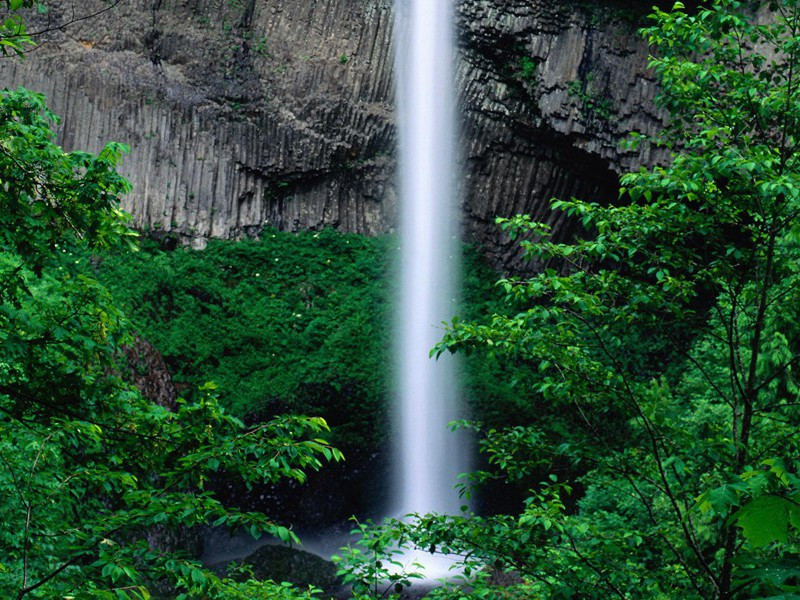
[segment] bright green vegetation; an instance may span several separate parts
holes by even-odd
[[[582,222],[588,233],[569,243],[552,243],[548,227],[523,216],[499,221],[532,258],[559,261],[569,269],[502,280],[509,312],[487,319],[455,320],[436,351],[469,351],[528,366],[541,417],[529,424],[483,431],[481,446],[488,467],[472,474],[469,489],[497,479],[528,486],[528,497],[516,512],[487,517],[420,516],[416,524],[391,523],[363,531],[360,545],[343,553],[340,571],[366,599],[394,591],[381,585],[393,541],[410,539],[420,548],[463,555],[472,587],[469,598],[647,598],[668,599],[797,598],[800,592],[800,480],[798,476],[800,399],[800,160],[800,3],[793,0],[763,3],[772,16],[753,23],[751,3],[717,0],[689,13],[678,3],[669,13],[657,9],[645,33],[654,54],[650,64],[662,85],[659,101],[670,116],[669,126],[652,141],[673,151],[670,164],[624,175],[619,202],[611,206],[575,199],[553,201],[553,207]],[[515,585],[499,589],[482,566],[516,573]],[[465,593],[456,584],[430,595],[437,598],[463,598]]]
[[[595,121],[608,122],[613,116],[613,104],[610,99],[604,96],[602,92],[598,91],[594,73],[589,72],[585,78],[573,81],[568,85],[567,90],[568,95],[576,105],[580,114],[584,121],[588,124]]]
[[[467,268],[465,308],[444,332],[435,352],[469,352],[468,386],[481,422],[460,423],[478,434],[485,464],[465,480],[465,495],[491,482],[528,490],[518,508],[494,515],[422,515],[408,523],[358,524],[361,540],[337,559],[339,572],[358,599],[390,598],[413,581],[413,573],[390,570],[399,543],[464,556],[464,580],[433,591],[430,598],[788,599],[800,596],[800,436],[800,382],[800,84],[800,0],[767,2],[771,17],[753,24],[751,4],[714,0],[698,10],[656,10],[646,34],[669,123],[652,141],[672,151],[670,163],[623,176],[620,200],[611,206],[578,199],[553,200],[553,207],[582,222],[586,233],[571,242],[554,243],[547,226],[522,215],[499,221],[532,258],[554,260],[567,268],[499,281],[502,298],[477,299],[487,292],[482,268]],[[0,507],[0,596],[10,598],[150,598],[166,586],[179,598],[311,598],[319,594],[249,577],[219,578],[168,543],[150,545],[146,539],[211,523],[292,540],[287,525],[226,506],[205,484],[219,476],[259,487],[287,478],[298,480],[342,455],[324,440],[329,425],[321,418],[280,416],[283,410],[325,409],[338,394],[346,435],[376,444],[389,375],[380,374],[391,338],[386,285],[375,283],[389,271],[392,238],[372,240],[329,233],[269,236],[260,242],[215,243],[203,252],[160,252],[147,244],[139,254],[121,255],[133,236],[117,206],[128,185],[114,170],[124,148],[111,144],[97,156],[64,152],[52,142],[52,117],[39,96],[22,90],[0,93]],[[163,350],[187,396],[170,411],[146,400],[120,377],[121,347],[130,337],[121,306],[133,323]],[[27,39],[14,16],[0,27],[4,50],[15,53]],[[227,409],[263,417],[249,428]],[[226,386],[197,385],[211,374]],[[510,572],[500,587],[490,570]],[[103,257],[95,275],[86,257]],[[116,288],[110,295],[97,276]]]
[[[130,187],[114,170],[125,148],[111,143],[96,156],[81,152],[66,153],[53,142],[53,117],[38,94],[22,90],[0,92],[0,505],[4,510],[0,525],[0,598],[150,598],[156,590],[167,588],[175,598],[310,598],[310,593],[240,575],[236,581],[214,575],[166,540],[192,527],[212,524],[293,540],[293,532],[261,515],[228,507],[205,485],[211,477],[223,474],[248,486],[263,486],[285,477],[301,481],[326,462],[343,458],[320,437],[328,430],[322,418],[278,417],[249,428],[222,409],[209,383],[195,402],[179,401],[173,411],[149,402],[118,376],[119,346],[127,340],[121,314],[103,287],[82,269],[80,256],[126,246],[134,236],[117,204]],[[26,40],[23,23],[12,14],[0,29],[4,50],[16,52]],[[7,7],[12,13],[26,3],[10,1]]]
[[[226,394],[228,406],[237,414],[271,414],[288,411],[320,414],[321,410],[345,420],[350,435],[369,435],[376,412],[384,412],[389,378],[387,371],[391,324],[386,276],[389,239],[376,240],[327,232],[299,234],[265,233],[263,241],[212,242],[201,252],[181,248],[170,252],[159,251],[154,243],[144,243],[141,252],[119,254],[102,258],[97,275],[128,315],[137,331],[163,354],[177,384],[190,390],[206,377],[215,381]]]
[[[131,321],[134,329],[162,353],[177,385],[189,394],[206,379],[213,380],[224,394],[226,406],[236,415],[262,417],[284,412],[323,415],[333,428],[337,445],[375,448],[385,441],[388,423],[388,403],[392,382],[392,274],[397,240],[394,236],[371,238],[326,230],[318,233],[265,232],[260,240],[230,241],[212,240],[202,252],[183,248],[162,251],[156,242],[144,241],[139,252],[120,252],[95,256],[96,274]],[[504,378],[497,378],[498,363],[467,359],[466,382],[471,399],[491,398],[492,402],[474,402],[481,419],[502,420],[503,407],[517,397]],[[498,308],[502,293],[493,284],[495,276],[475,251],[466,249],[467,267],[464,286],[469,315],[489,314]]]
[[[520,56],[512,68],[516,79],[525,82],[532,83],[536,83],[538,75],[538,63],[528,56]]]
[[[102,286],[84,273],[78,255],[124,245],[133,236],[117,206],[119,195],[128,191],[128,183],[116,174],[115,166],[125,148],[110,143],[97,157],[81,152],[65,153],[52,142],[52,117],[40,96],[22,90],[0,92],[0,425],[0,503],[3,507],[0,538],[4,551],[0,564],[0,595],[5,598],[52,598],[76,595],[88,598],[148,598],[154,585],[168,585],[182,597],[237,598],[275,598],[270,584],[251,591],[252,584],[223,580],[204,570],[183,552],[148,544],[147,533],[174,531],[211,523],[292,540],[292,532],[260,515],[229,508],[204,487],[210,477],[223,473],[251,485],[263,485],[283,477],[304,480],[306,470],[317,470],[325,460],[341,460],[341,455],[318,436],[328,429],[322,418],[278,417],[250,429],[224,411],[213,394],[214,384],[204,385],[196,402],[180,401],[173,412],[149,402],[116,374],[120,345],[126,338],[121,315]]]

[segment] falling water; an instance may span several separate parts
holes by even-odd
[[[395,514],[436,512],[452,514],[458,512],[460,501],[454,489],[457,474],[466,470],[465,455],[456,436],[448,428],[448,423],[458,417],[456,407],[458,394],[454,363],[446,357],[437,361],[429,358],[429,351],[442,336],[441,323],[451,318],[455,310],[453,303],[458,262],[456,201],[455,118],[453,23],[451,0],[397,0],[396,12],[397,88],[400,146],[402,267],[399,323],[397,436],[398,440],[395,491]]]

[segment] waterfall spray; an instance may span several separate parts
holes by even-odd
[[[429,357],[429,351],[442,336],[441,322],[451,318],[455,310],[454,301],[459,259],[456,192],[455,123],[453,20],[451,0],[398,0],[396,7],[397,98],[400,145],[399,158],[400,171],[402,263],[399,321],[397,434],[395,500],[394,514],[417,512],[457,513],[460,502],[455,490],[456,476],[467,469],[466,455],[458,439],[448,428],[448,423],[457,418],[458,387],[454,361],[449,356],[436,361]]]

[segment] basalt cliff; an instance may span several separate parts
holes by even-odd
[[[258,234],[265,226],[288,230],[330,227],[369,235],[393,230],[396,222],[395,144],[396,136],[393,102],[393,1],[387,0],[90,0],[78,4],[56,0],[31,16],[30,30],[42,31],[39,46],[23,60],[0,59],[0,86],[24,86],[46,94],[54,111],[62,117],[58,130],[63,146],[96,151],[109,139],[131,146],[122,170],[135,186],[124,204],[139,228],[170,232],[199,247],[210,237],[232,238]],[[619,2],[528,0],[460,0],[456,6],[459,46],[457,70],[461,120],[464,202],[463,218],[466,235],[498,260],[510,259],[511,252],[493,224],[494,216],[526,212],[568,230],[548,208],[549,198],[575,196],[608,199],[615,197],[618,173],[658,159],[642,150],[620,150],[619,142],[631,131],[653,132],[663,117],[654,107],[655,84],[647,69],[647,48],[637,32],[642,9]]]

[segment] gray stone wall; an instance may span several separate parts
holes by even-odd
[[[122,170],[135,186],[125,205],[139,227],[176,232],[200,246],[206,238],[256,235],[265,226],[289,230],[328,227],[369,234],[391,231],[395,225],[396,204],[394,150],[392,7],[390,0],[125,0],[100,15],[63,26],[69,21],[109,6],[104,0],[87,0],[79,4],[56,0],[47,15],[34,15],[31,29],[51,29],[25,61],[0,60],[0,86],[23,86],[45,93],[62,120],[58,134],[65,147],[97,151],[105,140],[122,141],[132,147]],[[652,132],[662,117],[653,109],[654,83],[646,71],[646,50],[627,11],[611,3],[555,3],[544,0],[461,0],[457,7],[460,46],[457,74],[461,98],[462,155],[464,162],[464,226],[469,237],[503,262],[514,255],[493,224],[494,216],[528,212],[551,222],[565,234],[570,230],[546,205],[550,197],[581,196],[613,201],[617,173],[659,158],[619,149],[619,141],[630,131]]]

